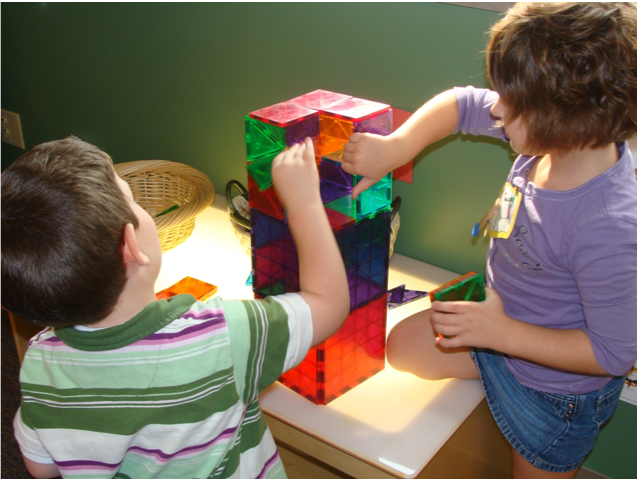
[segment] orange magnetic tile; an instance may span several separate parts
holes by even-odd
[[[166,299],[179,294],[191,294],[198,300],[203,301],[207,300],[217,292],[217,286],[205,282],[188,276],[178,282],[156,294],[156,299]]]

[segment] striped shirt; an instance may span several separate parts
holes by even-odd
[[[260,410],[258,395],[285,371],[303,360],[311,344],[312,330],[309,306],[295,293],[260,300],[226,301],[214,298],[205,303],[197,302],[188,294],[153,303],[126,323],[101,330],[85,331],[74,328],[47,329],[31,340],[22,367],[20,377],[23,398],[14,422],[16,437],[24,456],[38,463],[56,463],[63,478],[114,478],[129,479],[162,478],[286,478],[272,437]]]

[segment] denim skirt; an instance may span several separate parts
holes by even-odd
[[[520,384],[507,367],[501,354],[491,350],[471,348],[471,354],[479,370],[487,402],[499,428],[515,450],[524,458],[536,467],[551,472],[566,472],[578,468],[593,447],[600,430],[600,426],[610,418],[616,407],[625,381],[625,377],[613,378],[609,383],[599,390],[584,394],[558,394],[542,392]]]

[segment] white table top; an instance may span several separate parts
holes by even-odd
[[[264,412],[364,461],[399,477],[409,478],[416,477],[471,413],[485,396],[478,380],[458,380],[426,381],[407,373],[399,372],[387,365],[384,370],[325,406],[316,405],[277,382],[261,394],[261,405]],[[217,194],[213,205],[198,216],[193,234],[187,241],[164,254],[162,271],[156,284],[156,291],[160,291],[186,276],[191,276],[218,286],[218,294],[225,299],[245,299],[253,297],[251,287],[245,285],[251,266],[251,261],[236,238],[228,215],[225,197]],[[429,291],[459,275],[395,253],[390,260],[389,289],[405,283],[407,289]],[[429,299],[424,298],[388,311],[387,330],[406,317],[430,306]]]

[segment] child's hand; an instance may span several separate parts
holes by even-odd
[[[450,338],[438,338],[437,341],[439,345],[445,348],[464,346],[497,349],[498,340],[504,333],[506,326],[511,319],[507,316],[502,302],[496,291],[487,287],[485,301],[479,302],[462,301],[450,302],[435,301],[432,305],[431,319],[435,330],[439,333]]]
[[[344,146],[343,160],[342,167],[347,173],[359,175],[365,177],[353,189],[352,196],[354,199],[363,191],[364,191],[384,177],[392,169],[390,160],[393,148],[391,137],[367,133],[353,133],[350,137],[348,142]]]
[[[283,205],[288,212],[295,208],[304,208],[310,203],[316,201],[321,202],[319,186],[319,176],[315,158],[313,144],[310,138],[306,138],[304,142],[292,146],[277,155],[273,161],[271,173],[274,185],[278,195]]]

